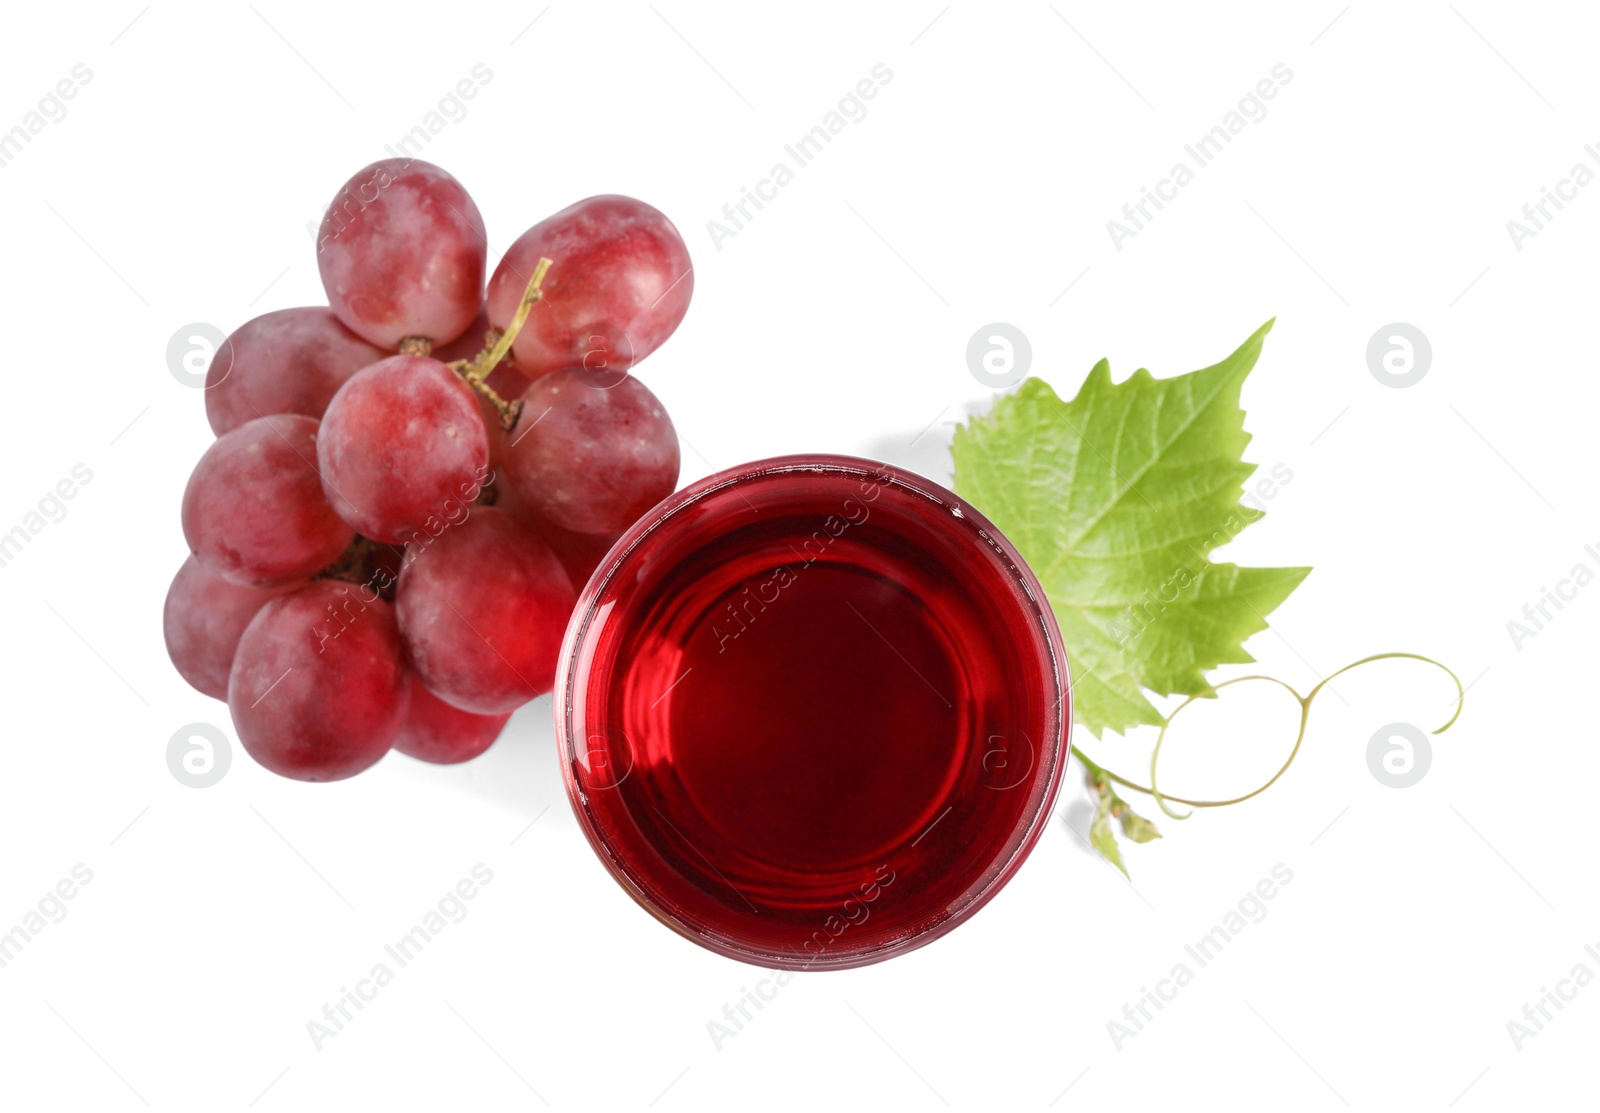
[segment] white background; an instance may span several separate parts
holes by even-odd
[[[1187,1103],[1254,1109],[1569,1107],[1591,1091],[1600,988],[1587,987],[1518,1051],[1506,1025],[1600,943],[1592,822],[1594,649],[1600,587],[1584,591],[1519,650],[1505,625],[1600,542],[1592,501],[1597,186],[1588,187],[1518,252],[1505,225],[1600,142],[1591,17],[1572,6],[1019,4],[517,5],[151,4],[8,9],[0,131],[82,62],[94,77],[0,174],[7,343],[0,533],[81,462],[94,478],[1,574],[7,760],[0,786],[0,931],[82,862],[94,879],[0,975],[0,1106],[19,1109],[656,1108],[1155,1108]],[[497,249],[552,210],[599,191],[644,197],[678,222],[697,264],[694,302],[680,331],[639,369],[683,433],[686,481],[741,461],[794,450],[872,454],[946,478],[952,422],[991,397],[965,367],[967,339],[987,321],[1015,323],[1032,339],[1035,371],[1068,397],[1096,358],[1173,375],[1220,359],[1270,315],[1279,321],[1245,390],[1252,462],[1294,473],[1228,558],[1316,569],[1249,647],[1266,671],[1304,689],[1345,662],[1390,648],[1438,655],[1473,686],[1417,787],[1385,788],[1365,763],[1372,732],[1398,719],[1432,730],[1449,716],[1452,688],[1421,665],[1381,664],[1341,678],[1316,704],[1302,761],[1265,797],[1164,827],[1165,840],[1128,851],[1132,886],[1086,851],[1078,772],[1034,855],[998,900],[943,941],[884,965],[797,978],[719,1050],[706,1027],[763,974],[689,945],[629,902],[584,844],[563,797],[545,698],[521,712],[491,754],[463,768],[433,768],[393,755],[351,782],[314,787],[272,777],[242,754],[215,788],[185,788],[166,768],[168,738],[195,720],[232,730],[224,708],[183,685],[160,643],[161,599],[185,552],[177,511],[187,473],[211,439],[200,394],[168,374],[168,339],[190,321],[231,329],[261,311],[322,301],[308,225],[344,180],[408,131],[478,62],[494,77],[425,151],[473,192]],[[1197,793],[1249,788],[1277,765],[1294,708],[1244,690],[1175,731],[1164,784]],[[319,1052],[305,1027],[479,862],[494,872],[471,908]],[[1280,62],[1294,77],[1222,155],[1119,252],[1105,227]],[[719,251],[705,227],[880,62],[894,77],[846,131]],[[1230,947],[1120,1051],[1106,1027],[1280,862],[1294,878]],[[1434,364],[1418,386],[1393,390],[1368,371],[1368,338],[1396,320],[1426,331]],[[1151,737],[1076,739],[1106,766],[1142,776]]]

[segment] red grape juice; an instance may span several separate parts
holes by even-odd
[[[991,524],[942,486],[887,465],[840,457],[792,457],[757,463],[709,478],[671,497],[625,535],[596,570],[569,628],[556,685],[562,759],[574,808],[597,853],[630,894],[660,919],[713,951],[770,967],[816,969],[863,965],[912,948],[945,932],[988,900],[1020,865],[1047,820],[1066,760],[1065,726],[1070,722],[1066,661],[1054,618],[1033,574]]]

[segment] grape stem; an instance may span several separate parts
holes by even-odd
[[[517,309],[504,332],[490,330],[485,336],[486,347],[471,359],[453,361],[447,365],[462,376],[471,387],[488,399],[498,412],[503,430],[509,431],[516,423],[522,409],[522,402],[518,400],[508,402],[486,382],[487,377],[510,352],[515,339],[525,324],[535,303],[542,300],[541,284],[554,262],[549,258],[541,257],[533,275],[528,282]]]

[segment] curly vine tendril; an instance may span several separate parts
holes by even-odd
[[[1295,688],[1273,677],[1252,675],[1230,679],[1190,696],[1167,716],[1161,726],[1150,760],[1150,786],[1143,786],[1100,767],[1075,748],[1074,752],[1087,768],[1126,788],[1150,795],[1165,814],[1174,819],[1188,819],[1194,812],[1182,814],[1172,811],[1167,802],[1171,801],[1194,809],[1231,806],[1248,800],[1264,792],[1279,780],[1295,761],[1303,745],[1313,700],[1333,679],[1360,666],[1387,659],[1403,659],[1418,660],[1443,670],[1457,687],[1456,710],[1447,722],[1431,733],[1441,734],[1456,722],[1461,713],[1464,701],[1464,687],[1455,673],[1445,665],[1429,657],[1407,652],[1387,652],[1366,657],[1341,668],[1322,680],[1303,697]],[[1251,681],[1262,681],[1275,684],[1287,691],[1300,704],[1300,721],[1293,747],[1283,764],[1267,781],[1248,793],[1230,799],[1209,801],[1187,799],[1162,793],[1157,786],[1157,767],[1167,733],[1177,715],[1197,700],[1217,696],[1223,688]]]

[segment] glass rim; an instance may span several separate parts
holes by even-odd
[[[943,936],[978,912],[1011,880],[1038,843],[1054,811],[1071,755],[1072,683],[1066,651],[1052,607],[1031,568],[1007,538],[979,511],[940,483],[904,468],[867,458],[828,453],[807,453],[765,458],[715,472],[669,495],[634,523],[614,543],[580,591],[560,649],[553,694],[556,743],[568,802],[593,851],[614,879],[650,915],[680,935],[721,956],[770,969],[796,971],[856,968],[909,952]],[[1037,806],[1022,816],[1008,841],[1010,853],[987,866],[980,886],[965,890],[958,901],[912,933],[881,946],[843,950],[802,960],[798,954],[755,947],[706,931],[696,930],[632,875],[586,806],[585,787],[576,779],[572,721],[576,699],[587,695],[574,690],[582,671],[576,667],[604,592],[640,545],[697,504],[732,487],[774,475],[808,472],[873,479],[960,512],[943,517],[947,530],[955,520],[989,544],[1008,564],[1007,574],[1019,589],[1019,600],[1042,633],[1054,716],[1041,749],[1053,764]]]

